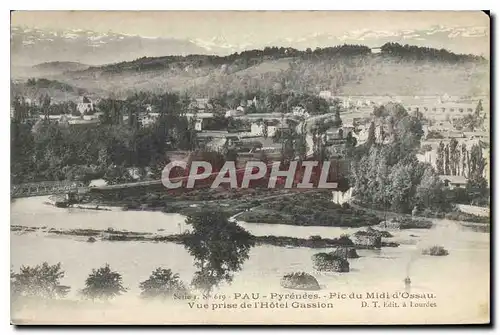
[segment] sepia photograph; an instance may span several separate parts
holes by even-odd
[[[13,325],[482,325],[491,323],[491,272],[490,13],[486,11],[36,11],[11,11],[10,34],[10,320]]]

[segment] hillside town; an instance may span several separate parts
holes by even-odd
[[[365,143],[369,136],[370,127],[373,123],[377,143],[387,143],[391,140],[387,126],[374,119],[374,112],[385,104],[393,103],[400,104],[411,115],[418,117],[422,122],[423,137],[417,158],[422,162],[430,164],[440,172],[442,180],[454,181],[450,184],[465,187],[469,173],[468,154],[474,146],[479,146],[486,163],[483,176],[490,182],[489,171],[490,150],[489,145],[489,130],[490,114],[488,102],[484,97],[462,98],[445,95],[434,97],[415,97],[335,96],[329,91],[322,91],[317,95],[329,105],[329,110],[321,115],[300,105],[290,106],[287,112],[268,112],[259,106],[265,103],[256,97],[240,102],[236,108],[222,109],[214,107],[210,98],[198,98],[192,99],[184,116],[193,124],[198,137],[199,145],[216,151],[222,151],[230,146],[240,154],[262,152],[279,154],[282,149],[282,142],[271,140],[294,124],[298,133],[304,132],[306,142],[312,151],[313,135],[310,130],[313,125],[319,122],[326,124],[339,116],[342,121],[341,126],[333,126],[323,129],[322,140],[326,147],[341,157],[345,147],[347,137],[352,136],[358,145]],[[92,100],[89,96],[81,96],[73,110],[60,110],[58,114],[37,114],[36,110],[44,103],[43,99],[24,99],[23,104],[28,111],[22,118],[22,122],[32,122],[35,130],[39,124],[48,121],[61,126],[96,126],[101,123],[103,115],[109,112],[98,106],[101,99]],[[150,104],[144,104],[132,113],[123,114],[120,122],[127,124],[130,118],[136,118],[140,127],[151,127],[160,118],[160,112]],[[445,163],[439,152],[450,151],[450,144],[459,148],[459,162],[456,169],[450,170],[444,167]],[[11,109],[11,119],[18,117],[14,105]],[[238,123],[238,128],[227,127],[232,123]],[[214,120],[226,120],[214,125]]]

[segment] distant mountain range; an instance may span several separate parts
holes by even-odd
[[[451,27],[435,26],[431,28],[422,30],[403,30],[393,31],[371,30],[364,29],[346,32],[341,35],[336,35],[325,33],[321,33],[311,34],[295,38],[288,38],[274,39],[263,45],[252,41],[252,35],[242,38],[243,42],[234,44],[227,42],[223,37],[217,36],[208,41],[197,39],[192,42],[215,53],[225,49],[227,53],[265,47],[265,46],[292,47],[297,49],[301,49],[332,46],[342,44],[362,44],[371,47],[377,47],[389,42],[396,42],[396,43],[430,47],[439,49],[444,48],[456,53],[481,55],[487,57],[489,53],[488,44],[488,27]]]
[[[215,36],[211,39],[205,40],[197,38],[189,39],[160,38],[128,35],[114,32],[101,33],[93,31],[77,29],[62,31],[49,31],[35,28],[11,27],[11,57],[13,66],[30,66],[41,63],[57,61],[62,62],[76,62],[92,65],[113,63],[133,60],[144,56],[153,57],[172,55],[204,54],[225,55],[246,50],[259,49],[267,46],[290,47],[301,49],[332,46],[342,44],[361,44],[371,47],[377,47],[389,42],[448,49],[452,52],[489,56],[489,36],[487,27],[450,27],[437,26],[424,30],[409,30],[387,31],[360,30],[347,32],[341,35],[334,35],[326,33],[305,35],[300,37],[280,38],[270,40],[263,44],[250,35],[244,36],[237,42],[228,41],[222,36]]]
[[[181,55],[207,53],[207,49],[197,45],[191,41],[165,38],[148,38],[137,36],[132,36],[110,32],[106,33],[100,33],[84,30],[50,31],[17,27],[11,27],[11,56],[13,66],[30,66],[40,63],[57,61],[68,62],[76,62],[94,65],[112,63],[127,60],[131,60],[145,56]]]

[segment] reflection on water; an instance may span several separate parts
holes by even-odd
[[[404,277],[411,277],[412,291],[436,292],[438,296],[451,304],[470,303],[483,303],[489,301],[489,234],[476,232],[449,221],[440,220],[429,230],[411,230],[391,232],[395,235],[394,241],[413,241],[395,248],[384,248],[380,250],[357,250],[361,258],[349,260],[352,269],[350,273],[318,273],[312,267],[311,257],[315,253],[332,250],[328,249],[288,248],[269,246],[256,246],[250,250],[250,258],[245,262],[241,271],[235,275],[233,284],[221,286],[220,291],[273,292],[289,291],[281,288],[279,284],[281,276],[292,271],[305,271],[314,275],[325,290],[334,291],[404,290]],[[62,236],[48,238],[47,233],[42,230],[24,234],[17,232],[11,232],[11,256],[13,269],[18,269],[20,265],[34,265],[46,261],[50,263],[61,262],[66,274],[62,284],[72,286],[71,296],[76,296],[76,291],[82,288],[86,277],[92,269],[108,263],[123,275],[124,285],[130,289],[126,296],[138,296],[138,283],[148,278],[152,270],[158,267],[167,267],[180,274],[182,280],[189,283],[195,271],[192,258],[181,245],[170,243],[135,242],[115,242],[99,241],[95,243],[85,243],[86,238]],[[52,228],[84,228],[105,229],[109,227],[120,230],[157,232],[163,228],[162,234],[179,233],[179,223],[185,226],[182,215],[145,212],[100,212],[59,209],[41,205],[40,198],[19,199],[11,205],[11,224]],[[283,225],[240,223],[253,234],[304,237],[319,235],[323,237],[337,237],[347,232],[352,234],[356,229],[324,227],[298,227]],[[422,256],[419,250],[435,244],[443,245],[450,253],[447,257]]]

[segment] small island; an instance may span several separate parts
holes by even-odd
[[[293,289],[298,290],[320,290],[319,284],[315,277],[311,275],[304,272],[295,272],[284,275],[280,283],[283,288]]]
[[[423,249],[422,252],[423,255],[438,256],[446,256],[450,253],[442,246],[440,246],[436,245],[429,248]]]
[[[349,267],[349,262],[344,258],[339,256],[333,252],[331,253],[318,253],[313,256],[314,267],[317,271],[338,272],[349,272],[350,268]]]

